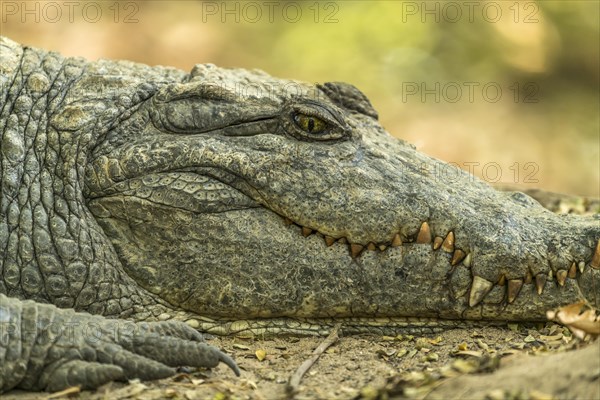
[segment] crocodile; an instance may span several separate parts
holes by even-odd
[[[417,151],[414,146],[385,132],[368,98],[351,84],[334,82],[315,85],[271,76],[258,70],[225,69],[209,64],[197,65],[188,73],[174,68],[111,60],[87,61],[17,44],[6,38],[0,39],[0,182],[0,392],[14,388],[51,391],[74,385],[92,389],[112,380],[153,379],[174,375],[177,366],[213,367],[222,361],[240,374],[233,359],[203,341],[202,334],[324,334],[337,323],[345,333],[443,330],[466,324],[543,320],[547,309],[583,300],[597,307],[600,303],[600,216],[557,215],[523,193],[498,191],[473,176]]]

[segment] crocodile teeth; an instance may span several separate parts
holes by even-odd
[[[508,280],[507,295],[508,299],[508,303],[513,303],[514,299],[515,300],[519,293],[523,285],[523,280],[517,279],[510,279],[512,280]]]
[[[379,250],[381,251],[385,251],[387,247],[386,245],[382,244],[379,245]]]
[[[372,242],[369,242],[367,246],[367,249],[371,251],[373,251],[377,249],[376,245]]]
[[[452,253],[454,250],[454,234],[452,231],[448,233],[441,246],[442,250],[447,251],[445,252]]]
[[[547,275],[543,273],[538,273],[535,278],[535,282],[536,288],[538,295],[542,294],[546,283],[547,277]]]
[[[416,241],[417,244],[424,244],[431,243],[432,240],[430,228],[427,222],[423,222],[418,233]]]
[[[364,246],[360,244],[351,244],[350,247],[351,254],[352,258],[356,258],[360,255],[364,248]]]
[[[440,248],[442,244],[443,240],[443,238],[442,238],[438,236],[437,235],[434,239],[433,244],[433,250],[436,250]]]
[[[293,221],[290,219],[286,217],[284,219],[284,223],[287,227],[288,226],[293,224]]]
[[[469,306],[473,307],[480,303],[487,294],[493,287],[493,283],[485,279],[478,276],[474,276],[470,292],[469,299]]]
[[[347,243],[347,239],[345,237],[341,237],[343,238],[338,239],[338,243],[345,244]]]
[[[532,275],[530,271],[527,271],[524,281],[525,284],[529,284],[531,283],[533,279]]]
[[[598,240],[592,260],[590,264],[591,267],[595,269],[600,269],[600,240]]]
[[[336,239],[330,236],[326,235],[324,237],[325,242],[328,247],[333,245],[335,243]]]
[[[402,240],[399,234],[397,233],[393,238],[391,244],[392,247],[398,247],[402,245]]]
[[[465,265],[467,267],[471,267],[472,257],[470,252],[469,255],[468,253],[463,261],[463,265]]]
[[[581,274],[583,274],[583,273],[585,269],[585,262],[581,261],[578,264],[578,268]]]
[[[576,278],[577,274],[577,264],[574,262],[573,262],[570,267],[568,273],[568,277],[572,279]]]
[[[506,278],[504,274],[501,274],[499,278],[497,284],[500,286],[504,286],[506,283]]]
[[[451,261],[451,265],[454,266],[461,262],[465,257],[466,255],[461,249],[457,249],[454,253]]]
[[[311,228],[303,227],[302,228],[302,235],[305,237],[307,237],[313,233],[313,230]]]
[[[558,282],[560,286],[564,286],[567,276],[567,271],[563,269],[561,269],[556,272],[557,283]]]

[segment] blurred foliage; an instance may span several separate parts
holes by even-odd
[[[440,158],[460,164],[467,161],[498,162],[504,170],[502,181],[539,186],[553,190],[600,196],[600,144],[599,95],[600,3],[596,1],[455,1],[286,1],[272,2],[260,1],[191,1],[99,2],[105,17],[91,24],[76,11],[73,23],[64,16],[57,22],[23,20],[21,15],[3,15],[1,33],[22,42],[92,59],[100,57],[128,59],[151,64],[173,65],[188,70],[196,63],[210,62],[222,66],[258,68],[277,76],[312,81],[349,81],[362,89],[379,109],[382,122],[390,132],[416,144],[421,150]],[[537,183],[512,178],[509,168],[514,162],[538,164]],[[456,103],[443,97],[437,102],[434,94],[423,96],[420,89],[442,89],[449,83],[464,90]],[[481,89],[488,82],[502,87],[502,97],[497,103],[482,98]],[[469,101],[465,83],[477,83],[474,101]],[[420,93],[407,96],[407,84],[415,84]],[[133,10],[136,23],[125,23],[125,16]]]

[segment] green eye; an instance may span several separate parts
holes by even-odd
[[[327,127],[327,123],[320,119],[316,117],[307,114],[297,113],[294,117],[294,121],[299,128],[308,133],[316,134],[325,131]]]

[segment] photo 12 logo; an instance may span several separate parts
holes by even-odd
[[[1,1],[0,8],[2,15],[2,23],[13,21],[24,23],[38,23],[42,22],[49,23],[67,22],[71,23],[78,22],[82,20],[89,23],[96,23],[102,20],[107,20],[116,23],[138,23],[139,21],[136,17],[139,11],[139,3],[130,1],[103,2],[91,1],[67,1],[61,2],[47,1]]]
[[[496,23],[505,18],[509,18],[515,23],[539,23],[539,6],[536,2],[530,1],[525,2],[469,1],[456,2],[456,1],[445,2],[435,1],[403,1],[401,4],[401,19],[403,23],[414,22],[418,21],[422,23],[453,23],[464,22],[473,23],[479,20],[489,23]]]
[[[488,183],[495,183],[502,182],[520,184],[538,184],[539,182],[537,175],[540,169],[538,164],[530,161],[526,162],[520,162],[516,161],[509,165],[504,167],[499,163],[495,161],[490,161],[482,162],[476,161],[439,163],[432,166],[428,164],[421,164],[419,168],[424,176],[432,176],[437,180],[448,183],[456,183],[465,178],[465,172],[469,174],[471,180],[475,180],[476,175]]]
[[[495,103],[501,100],[504,95],[509,94],[515,103],[538,103],[539,99],[538,95],[540,88],[536,82],[527,82],[523,83],[515,82],[503,87],[499,82],[482,82],[467,81],[463,82],[402,82],[401,89],[401,98],[403,103],[407,103],[410,101],[419,101],[423,103],[431,102],[438,103],[455,103],[466,100],[470,103],[482,100],[488,103]]]
[[[203,23],[218,21],[222,23],[242,23],[242,22],[254,24],[259,22],[273,23],[281,21],[288,23],[297,23],[304,19],[316,23],[338,23],[337,15],[339,11],[339,3],[332,1],[321,2],[319,1],[312,2],[288,1],[266,1],[262,2],[252,1],[202,1],[201,18]]]

